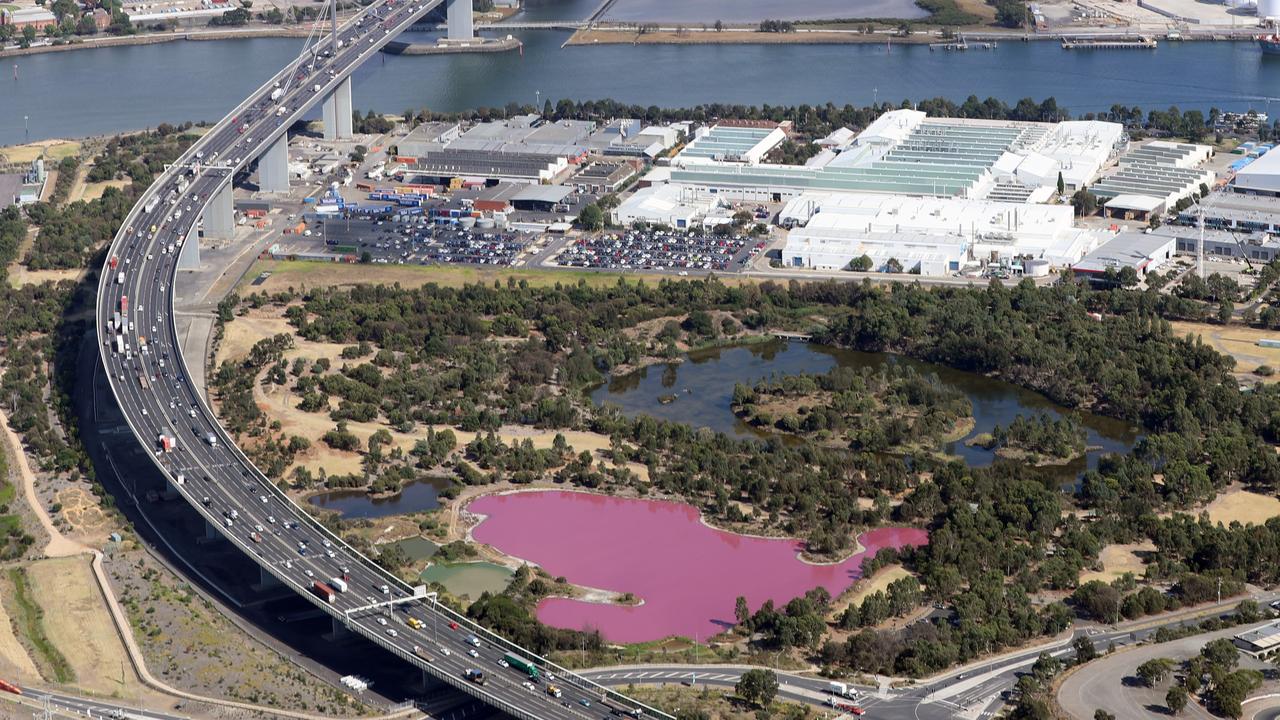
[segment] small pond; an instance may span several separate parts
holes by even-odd
[[[308,497],[307,501],[320,508],[338,512],[344,519],[373,518],[432,510],[440,506],[438,492],[449,485],[446,479],[413,481],[405,484],[398,494],[385,496],[374,496],[362,490],[337,490],[324,492]]]
[[[1120,420],[1062,408],[1038,393],[992,378],[886,353],[870,353],[799,342],[776,341],[688,353],[684,362],[653,365],[622,376],[613,377],[590,393],[596,404],[613,403],[629,416],[642,414],[703,427],[738,437],[768,437],[774,433],[742,422],[730,408],[735,383],[752,384],[771,375],[823,374],[835,367],[875,368],[888,363],[901,363],[938,376],[942,382],[963,391],[972,403],[975,426],[968,436],[941,449],[959,457],[972,466],[990,465],[997,457],[990,451],[964,442],[981,433],[989,433],[997,425],[1007,426],[1019,415],[1045,414],[1057,418],[1071,412],[1087,431],[1086,445],[1092,448],[1085,456],[1064,465],[1039,468],[1066,486],[1071,486],[1085,469],[1094,468],[1102,454],[1128,452],[1140,437],[1138,429]]]

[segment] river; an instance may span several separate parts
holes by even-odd
[[[934,52],[923,46],[841,45],[615,45],[559,47],[569,35],[564,31],[532,30],[515,32],[525,43],[524,52],[433,56],[381,56],[356,71],[353,99],[356,108],[395,113],[417,108],[450,111],[515,102],[533,104],[537,100],[613,98],[630,103],[674,107],[713,102],[752,104],[864,104],[941,96],[961,101],[970,94],[1013,102],[1023,97],[1053,97],[1072,114],[1105,110],[1117,103],[1151,109],[1175,104],[1183,108],[1266,109],[1266,99],[1280,87],[1280,57],[1264,58],[1255,43],[1202,42],[1164,43],[1154,51],[1067,52],[1053,42],[1006,42],[995,50],[960,53]],[[216,41],[189,41],[48,53],[7,59],[0,74],[0,145],[54,137],[80,137],[149,127],[164,122],[216,120],[300,50],[301,39],[258,38]],[[560,15],[549,5],[530,18]]]

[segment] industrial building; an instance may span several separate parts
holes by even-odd
[[[1260,232],[1280,234],[1280,197],[1237,192],[1228,189],[1220,192],[1214,192],[1200,200],[1197,206],[1188,207],[1178,214],[1178,222],[1189,225],[1197,225],[1202,212],[1206,228],[1230,230],[1249,233]]]
[[[637,174],[637,167],[629,162],[613,162],[599,161],[585,167],[572,177],[571,181],[580,193],[603,194],[616,191]]]
[[[884,114],[849,142],[843,134],[830,136],[832,145],[806,166],[756,164],[723,160],[727,156],[755,152],[743,138],[736,146],[725,142],[699,148],[700,140],[692,143],[674,159],[670,181],[699,186],[732,199],[751,202],[782,201],[813,191],[873,192],[936,197],[953,196],[1015,202],[1041,202],[1053,196],[1060,175],[1069,189],[1086,185],[1125,145],[1127,139],[1120,124],[1091,121],[1052,124],[956,119],[930,119],[920,110],[896,110]]]
[[[511,198],[511,204],[515,209],[520,210],[546,212],[567,212],[566,202],[573,193],[573,188],[557,185],[526,185],[514,194]]]
[[[26,27],[32,27],[37,31],[41,31],[48,27],[56,27],[58,23],[57,17],[50,11],[42,7],[30,7],[15,9],[0,9],[0,25],[10,26],[19,31]]]
[[[1153,141],[1119,157],[1117,170],[1088,189],[1106,205],[1112,198],[1128,196],[1131,202],[1134,195],[1154,199],[1156,208],[1172,208],[1180,201],[1197,196],[1203,189],[1213,187],[1216,178],[1213,172],[1199,166],[1213,155],[1212,148],[1202,145]]]
[[[547,183],[555,181],[568,174],[570,166],[566,157],[536,154],[495,152],[479,150],[457,150],[450,148],[428,154],[405,165],[404,175],[417,178],[413,181],[433,184],[447,184],[455,178],[491,183],[502,182]]]
[[[1023,259],[1040,259],[1055,265],[1071,265],[1097,246],[1103,236],[1074,226],[1072,207],[1065,205],[1037,205],[957,198],[918,198],[870,193],[805,194],[789,202],[778,214],[778,223],[792,228],[782,253],[784,266],[840,270],[855,258],[868,254],[879,266],[892,258],[902,263],[913,259],[922,275],[945,274],[958,271],[971,264],[996,263],[1012,264]]]
[[[1272,196],[1280,196],[1280,152],[1267,152],[1237,171],[1232,184],[1238,192]]]
[[[679,229],[693,228],[703,218],[722,206],[721,201],[713,195],[677,185],[663,184],[642,188],[621,202],[611,213],[611,219],[614,224],[630,227],[638,222],[654,225],[663,225]]]
[[[1112,239],[1088,254],[1072,266],[1072,271],[1078,275],[1100,277],[1106,274],[1108,270],[1118,272],[1126,267],[1134,270],[1140,279],[1174,257],[1176,241],[1174,237],[1158,234],[1138,232],[1121,232]]]
[[[653,160],[674,146],[679,138],[679,131],[674,127],[643,126],[639,119],[618,119],[612,121],[594,132],[586,139],[586,143],[593,152],[605,155],[641,158]]]
[[[461,127],[456,123],[430,122],[419,125],[411,131],[397,143],[398,156],[417,157],[422,157],[431,152],[442,150],[449,143],[461,136]]]
[[[782,129],[774,124],[770,127],[741,127],[724,123],[718,123],[710,127],[701,128],[694,133],[694,137],[673,160],[673,165],[681,167],[726,164],[753,166],[759,164],[766,154],[782,142],[786,136]]]
[[[1246,260],[1250,262],[1268,263],[1280,257],[1280,241],[1265,234],[1246,235],[1220,230],[1205,230],[1203,234],[1204,240],[1204,253],[1206,257],[1233,260]],[[1174,238],[1176,242],[1176,250],[1179,254],[1196,255],[1201,233],[1196,227],[1176,226],[1164,226],[1153,231],[1153,233]]]
[[[1261,659],[1270,659],[1275,657],[1280,648],[1280,620],[1249,630],[1236,634],[1233,638],[1233,644],[1242,651],[1254,657]]]

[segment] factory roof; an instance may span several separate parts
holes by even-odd
[[[1112,239],[1084,257],[1072,267],[1074,271],[1088,273],[1103,273],[1110,268],[1120,269],[1126,267],[1141,269],[1158,253],[1173,241],[1172,236],[1138,232],[1121,232]]]
[[[635,173],[634,167],[626,162],[595,162],[579,171],[574,177],[575,180],[604,180],[616,182]]]
[[[732,127],[722,124],[717,124],[706,133],[694,139],[679,154],[678,159],[738,160],[745,157],[777,132],[777,128]]]
[[[834,130],[825,137],[814,142],[819,145],[826,146],[841,146],[846,144],[853,140],[855,133],[850,129],[846,127],[841,127]]]
[[[524,201],[529,202],[538,202],[557,203],[561,202],[572,193],[572,188],[559,185],[528,185],[520,190],[511,197],[512,202]]]
[[[498,153],[464,150],[455,150],[451,148],[429,153],[407,168],[409,172],[455,176],[486,176],[537,177],[542,173],[554,167],[555,163],[545,156],[516,153]]]
[[[1280,198],[1255,194],[1225,191],[1211,193],[1199,202],[1208,218],[1221,218],[1243,223],[1256,222],[1272,224],[1280,222]],[[1194,219],[1198,211],[1193,207],[1183,211],[1179,217]]]
[[[1105,204],[1108,209],[1119,209],[1132,210],[1140,212],[1156,212],[1165,202],[1164,198],[1159,198],[1148,195],[1136,194],[1121,194],[1112,198]]]
[[[1235,639],[1254,647],[1261,649],[1268,649],[1280,644],[1280,622],[1274,622],[1234,635]]]
[[[1246,177],[1253,175],[1273,175],[1280,174],[1280,151],[1271,150],[1265,153],[1246,166],[1237,171],[1237,178]]]

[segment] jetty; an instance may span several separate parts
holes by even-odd
[[[1155,39],[1146,37],[1132,38],[1100,38],[1074,39],[1065,37],[1061,40],[1063,50],[1084,49],[1155,49],[1158,43]]]

